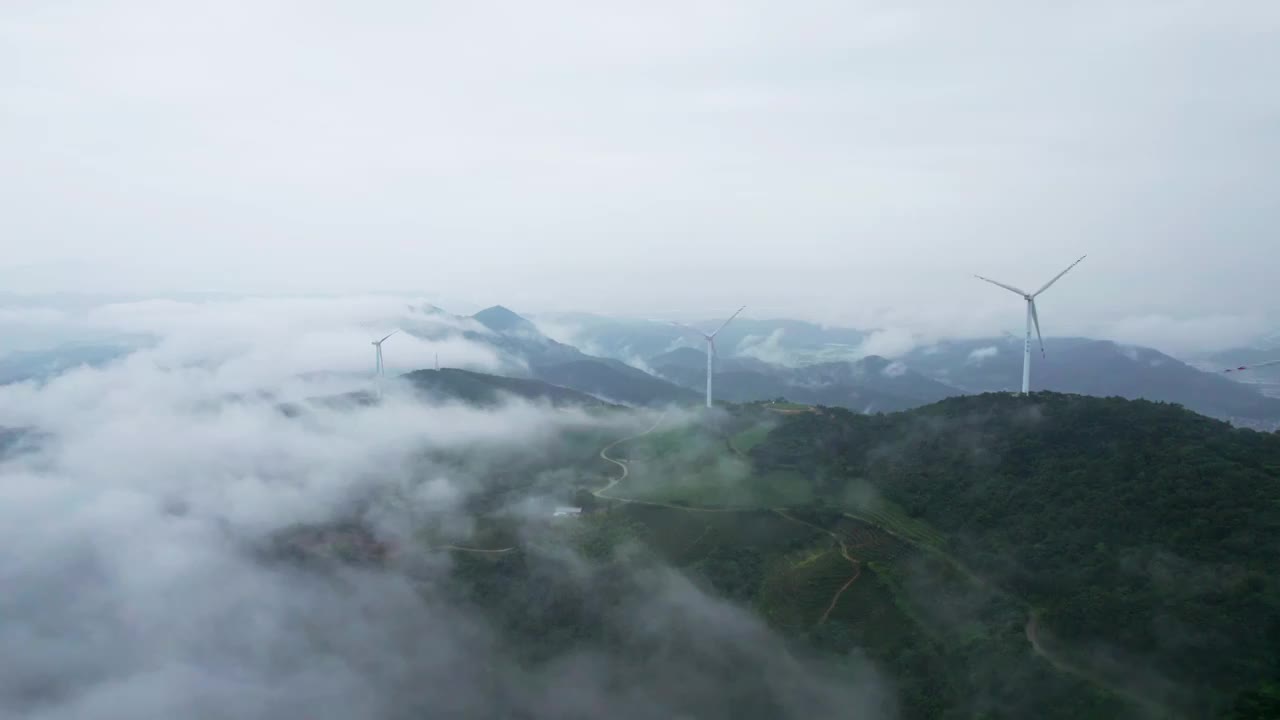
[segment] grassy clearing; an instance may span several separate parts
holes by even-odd
[[[640,463],[631,464],[628,478],[614,487],[612,492],[618,496],[632,499],[693,507],[755,509],[802,506],[813,502],[812,486],[800,477],[786,473],[754,474],[742,460],[726,457],[715,463],[682,473],[667,473]]]
[[[712,435],[696,424],[687,424],[682,426],[660,430],[638,437],[619,446],[615,455],[639,460],[696,457],[712,452],[727,452],[722,439]]]
[[[774,403],[769,403],[765,406],[768,410],[776,412],[787,413],[810,412],[814,410],[812,406],[791,402],[776,402]]]
[[[721,508],[762,508],[808,504],[813,500],[811,483],[798,475],[783,473],[762,474],[754,472],[750,461],[741,454],[743,445],[749,448],[764,439],[770,429],[768,424],[758,424],[735,436],[736,443],[732,449],[725,438],[695,427],[685,427],[651,434],[619,447],[619,454],[625,454],[628,464],[628,476],[611,490],[612,495],[648,502]]]

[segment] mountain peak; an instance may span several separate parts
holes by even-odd
[[[873,371],[881,371],[894,362],[885,357],[872,354],[874,355],[867,355],[854,362],[854,365]]]
[[[474,313],[473,318],[492,331],[505,334],[514,333],[524,333],[539,334],[535,325],[518,314],[501,305],[496,305]]]

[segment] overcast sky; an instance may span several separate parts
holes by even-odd
[[[330,293],[387,290],[535,310],[587,309],[641,315],[679,311],[719,313],[746,302],[756,316],[786,315],[857,324],[993,331],[1020,327],[1018,300],[968,276],[975,271],[1034,288],[1084,252],[1091,257],[1043,299],[1045,332],[1177,337],[1200,332],[1223,344],[1280,327],[1280,222],[1280,4],[1271,0],[1208,0],[708,2],[356,2],[228,0],[218,2],[6,0],[0,14],[0,289],[23,291]]]

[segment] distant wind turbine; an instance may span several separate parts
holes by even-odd
[[[696,333],[705,339],[707,346],[706,393],[706,404],[708,408],[712,407],[713,356],[715,355],[715,337],[721,331],[744,310],[746,306],[742,306],[712,333],[708,334],[696,328],[679,323],[672,324]]]
[[[1271,366],[1280,365],[1280,360],[1275,360],[1255,364],[1230,368],[1223,370],[1224,373],[1229,373],[1234,372],[1251,370]]]
[[[382,390],[382,379],[385,375],[385,371],[383,358],[382,345],[387,339],[398,332],[398,330],[395,330],[381,338],[370,343],[375,347],[375,380],[377,387],[377,394],[381,398]]]
[[[1088,256],[1082,256],[1049,281],[1042,287],[1034,293],[1029,293],[1018,288],[979,275],[975,277],[1015,293],[1024,298],[1026,305],[1026,323],[1024,345],[1024,360],[1021,391],[1024,395],[1029,393],[1030,385],[1031,341],[1031,331],[1033,322],[1042,352],[1044,357],[1044,347],[1038,319],[1035,298],[1047,290],[1064,275]]]

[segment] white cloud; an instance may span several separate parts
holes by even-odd
[[[870,333],[857,350],[857,354],[861,356],[875,355],[890,358],[896,357],[906,354],[920,343],[920,338],[912,331],[902,328],[888,328],[876,330]]]
[[[307,373],[372,374],[373,362],[372,340],[400,327],[407,330],[388,340],[383,349],[388,373],[432,367],[438,353],[443,366],[495,371],[508,361],[486,344],[465,339],[461,332],[489,334],[485,328],[472,320],[441,313],[424,313],[412,299],[374,296],[357,296],[346,298],[249,298],[203,301],[154,300],[112,303],[71,312],[32,308],[9,313],[39,320],[58,318],[57,332],[45,335],[46,346],[80,342],[85,338],[151,338],[155,339],[127,361],[174,369],[197,365],[211,369],[230,387],[244,389],[276,384]]]
[[[783,346],[785,328],[778,328],[766,336],[762,335],[749,335],[742,338],[735,349],[734,354],[755,358],[762,361],[775,364],[789,366],[797,364],[793,353]]]
[[[898,361],[894,361],[885,366],[880,372],[887,377],[899,377],[903,375],[908,371],[908,367],[903,363]]]
[[[635,368],[651,374],[657,374],[644,357],[629,345],[613,348],[606,347],[594,341],[584,327],[578,323],[564,321],[543,316],[531,319],[540,333],[558,342],[572,346],[589,355],[619,360]]]
[[[974,364],[980,364],[986,360],[994,357],[999,354],[999,348],[996,346],[988,346],[986,347],[978,348],[970,352],[966,362]]]
[[[670,688],[693,687],[715,702],[714,684],[696,676],[710,663],[680,654],[652,664],[639,653],[568,653],[533,668],[512,657],[480,610],[453,593],[447,555],[420,550],[410,535],[421,516],[444,513],[451,524],[465,501],[484,485],[484,473],[466,464],[435,464],[428,453],[446,448],[482,463],[498,451],[534,456],[563,432],[592,426],[624,438],[653,423],[646,413],[602,416],[515,403],[493,410],[423,404],[391,389],[381,405],[336,410],[318,406],[294,418],[279,412],[275,398],[302,399],[331,391],[325,383],[280,378],[279,365],[331,364],[351,329],[383,316],[383,310],[317,312],[313,305],[241,304],[194,308],[168,304],[116,307],[95,315],[96,321],[160,334],[157,347],[102,368],[74,370],[46,382],[0,385],[0,427],[33,427],[41,434],[33,451],[0,458],[0,574],[6,581],[0,600],[0,716],[33,719],[304,716],[321,720],[399,717],[423,706],[464,717],[499,717],[512,706],[539,718],[584,716],[583,708],[617,707],[619,719],[630,719],[627,698],[637,691],[663,716],[679,716],[686,698]],[[873,669],[859,661],[852,682],[845,666],[838,682],[803,672],[764,623],[743,610],[709,597],[669,571],[655,569],[627,592],[623,629],[646,647],[679,636],[696,652],[734,652],[733,680],[744,666],[759,669],[790,717],[829,716],[839,708],[876,718],[887,704]],[[298,523],[344,519],[358,514],[409,549],[404,563],[387,570],[337,568],[315,573],[262,561],[259,550],[270,534]],[[554,566],[546,575],[570,584],[590,579]],[[616,677],[639,678],[619,698]],[[532,548],[521,562],[550,562]],[[296,356],[281,355],[297,342]]]

